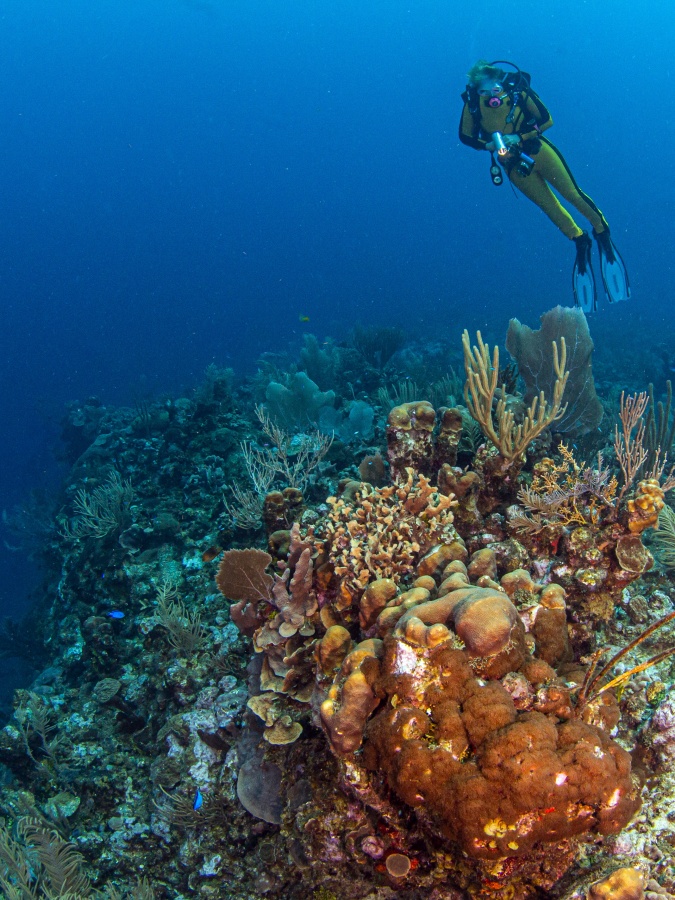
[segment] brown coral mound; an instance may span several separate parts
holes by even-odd
[[[377,706],[379,701],[374,685],[380,673],[379,658],[382,653],[382,643],[378,640],[367,640],[362,642],[344,659],[341,668],[328,693],[328,697],[321,705],[321,720],[336,752],[345,755],[353,752],[360,747],[367,719]]]
[[[376,625],[377,633],[384,637],[395,627],[394,633],[415,644],[430,648],[458,639],[462,642],[474,669],[489,678],[498,678],[518,668],[526,658],[525,629],[512,602],[495,581],[496,588],[469,585],[466,567],[461,561],[455,560],[445,567],[444,578],[437,597],[431,598],[429,591],[418,587],[393,598],[379,616]]]
[[[490,589],[475,588],[460,600],[453,611],[454,627],[456,633],[473,655],[483,657],[493,656],[507,646],[511,639],[516,624],[519,620],[515,608],[506,595]]]
[[[369,723],[362,757],[367,769],[384,771],[389,787],[402,801],[430,816],[446,838],[456,842],[472,858],[495,859],[506,856],[525,857],[541,842],[556,842],[583,833],[617,833],[640,805],[630,777],[630,756],[600,729],[577,721],[562,722],[536,711],[518,712],[508,691],[497,681],[485,683],[475,677],[462,651],[416,647],[398,635],[386,639],[380,686],[386,690],[388,703]]]

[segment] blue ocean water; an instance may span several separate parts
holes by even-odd
[[[340,338],[356,324],[401,324],[412,336],[458,340],[464,327],[501,339],[512,315],[535,326],[541,312],[559,303],[571,305],[572,248],[533,204],[489,183],[486,157],[459,144],[457,129],[466,70],[478,57],[512,59],[529,72],[555,123],[551,133],[583,188],[603,210],[630,269],[633,299],[623,307],[603,308],[590,325],[597,345],[639,344],[647,357],[656,342],[673,341],[671,148],[675,139],[672,76],[675,23],[670,3],[513,1],[507,8],[442,2],[270,0],[136,0],[132,3],[76,0],[4,2],[0,2],[2,162],[0,197],[1,409],[0,506],[9,509],[33,488],[56,482],[59,473],[54,451],[64,404],[97,395],[104,403],[127,403],[195,384],[210,361],[250,373],[261,352],[300,344],[303,331]],[[25,557],[2,547],[1,613],[20,614],[35,573]]]

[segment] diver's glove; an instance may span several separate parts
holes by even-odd
[[[521,139],[519,135],[515,134],[509,134],[507,135],[503,135],[503,140],[505,144],[509,150],[515,150],[519,148],[521,144]]]
[[[520,148],[521,140],[519,135],[515,134],[510,134],[506,135],[500,135],[504,145],[508,151],[513,151]],[[495,141],[491,141],[486,144],[486,149],[491,152],[493,152],[498,149]]]

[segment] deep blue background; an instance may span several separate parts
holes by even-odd
[[[501,338],[511,315],[536,326],[538,314],[558,303],[569,304],[572,248],[531,203],[489,183],[487,156],[459,145],[456,131],[466,70],[478,57],[515,59],[528,72],[556,122],[549,136],[562,149],[579,183],[604,211],[630,268],[634,299],[622,308],[606,309],[591,322],[594,339],[645,340],[672,332],[672,149],[675,137],[672,57],[675,35],[672,3],[515,0],[476,11],[456,2],[212,0],[1,0],[0,5],[0,107],[2,162],[0,192],[1,423],[0,506],[9,507],[53,474],[52,447],[64,402],[97,394],[106,402],[132,402],[135,396],[194,384],[210,361],[250,371],[259,353],[300,339],[300,313],[317,336],[343,336],[353,324],[403,323],[412,333],[458,339],[464,326]],[[0,612],[19,611],[31,566],[15,554],[3,554]]]

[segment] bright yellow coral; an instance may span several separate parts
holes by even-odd
[[[639,482],[634,499],[628,501],[629,523],[629,530],[634,534],[639,534],[647,528],[657,526],[659,513],[665,505],[664,492],[657,478],[648,478]]]

